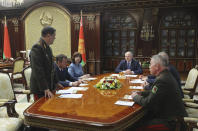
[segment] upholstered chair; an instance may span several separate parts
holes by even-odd
[[[0,131],[19,131],[17,130],[24,128],[22,127],[23,121],[23,120],[19,118],[15,118],[19,115],[13,113],[16,113],[14,109],[14,106],[11,105],[15,104],[14,101],[10,101],[7,99],[0,99],[0,108],[4,107],[4,105],[7,110],[8,115],[9,113],[9,117],[0,117]]]
[[[184,88],[183,86],[184,98],[191,98],[192,100],[193,96],[197,93],[195,93],[198,81],[198,70],[196,68],[192,68],[188,74],[187,79],[185,83],[185,84]]]
[[[12,101],[16,101],[16,97],[15,97],[11,81],[9,75],[5,73],[0,73],[0,99],[2,99]],[[32,104],[30,103],[25,102],[23,103],[18,103],[18,101],[15,105],[15,109],[19,116],[19,118],[23,119],[24,118],[23,113],[26,108]],[[2,116],[6,117],[6,111],[3,107],[3,109],[0,108],[0,116]],[[7,116],[8,118],[8,115]]]
[[[22,72],[23,74],[23,70],[25,62],[23,58],[19,57],[14,60],[13,65],[12,73],[9,73],[9,74],[11,78],[12,84],[13,82],[13,87],[16,88],[18,87],[18,89],[15,90],[20,90],[19,88],[25,88],[23,87],[24,83],[24,80]],[[17,83],[19,84],[16,84]]]
[[[30,66],[29,66],[23,69],[23,75],[25,79],[25,90],[30,90],[30,79],[32,70]],[[27,99],[29,103],[30,100],[30,94],[27,94]]]

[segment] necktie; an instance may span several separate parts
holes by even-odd
[[[127,69],[130,69],[130,63],[128,61],[127,65]]]

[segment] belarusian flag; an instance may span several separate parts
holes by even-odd
[[[83,28],[83,24],[82,20],[83,22],[82,17],[82,10],[81,13],[81,19],[80,24],[79,39],[78,48],[78,52],[81,53],[82,57],[82,61],[81,64],[83,67],[86,63],[86,55],[85,50],[84,35]]]
[[[7,25],[6,18],[5,16],[4,32],[4,44],[3,55],[3,59],[10,58],[11,58],[11,53],[10,42],[9,38]]]

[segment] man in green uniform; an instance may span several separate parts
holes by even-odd
[[[182,100],[181,93],[179,90],[178,84],[172,75],[167,69],[168,63],[162,56],[158,55],[154,55],[151,59],[150,64],[150,72],[151,74],[156,76],[156,80],[153,85],[152,90],[141,92],[133,92],[132,95],[133,100],[137,103],[143,106],[148,111],[143,119],[143,123],[140,128],[137,129],[140,131],[163,131],[170,131],[174,130],[175,126],[175,119],[179,117],[183,117],[188,115],[187,114]]]
[[[35,100],[36,100],[44,96],[50,98],[51,98],[54,96],[52,92],[55,88],[56,86],[61,87],[63,87],[59,84],[57,84],[58,80],[57,81],[56,73],[54,73],[54,66],[52,50],[51,51],[50,45],[53,44],[54,40],[55,40],[56,30],[53,28],[48,26],[43,28],[41,34],[42,35],[38,43],[34,44],[31,50],[30,57],[30,63],[32,70],[30,82],[30,87],[31,91],[34,95]]]

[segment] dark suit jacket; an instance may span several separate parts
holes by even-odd
[[[76,79],[69,74],[68,72],[68,68],[65,68],[61,71],[55,63],[55,69],[57,76],[59,80],[59,83],[65,87],[69,86],[69,83],[72,82],[77,81],[77,79]]]
[[[185,109],[184,104],[182,100],[181,94],[179,90],[177,82],[168,70],[164,70],[156,77],[156,81],[153,83],[153,87],[152,90],[148,90],[141,93],[141,95],[136,95],[133,99],[135,102],[147,108],[150,115],[152,114],[152,117],[150,118],[157,118],[166,119],[178,117],[180,116],[181,117],[187,116],[186,110]]]
[[[131,62],[131,67],[130,68],[132,72],[133,70],[135,74],[142,74],[143,72],[141,67],[138,61],[135,61],[133,58]],[[118,66],[116,67],[115,72],[118,73],[123,71],[127,69],[127,61],[126,60],[122,60]]]
[[[33,45],[30,54],[30,63],[32,70],[30,81],[30,88],[32,93],[40,96],[44,96],[44,90],[48,89],[52,90],[51,91],[55,89],[55,85],[58,81],[55,72],[54,74],[53,60],[52,58],[53,56],[51,48],[47,45],[43,39],[40,39],[39,42]]]

